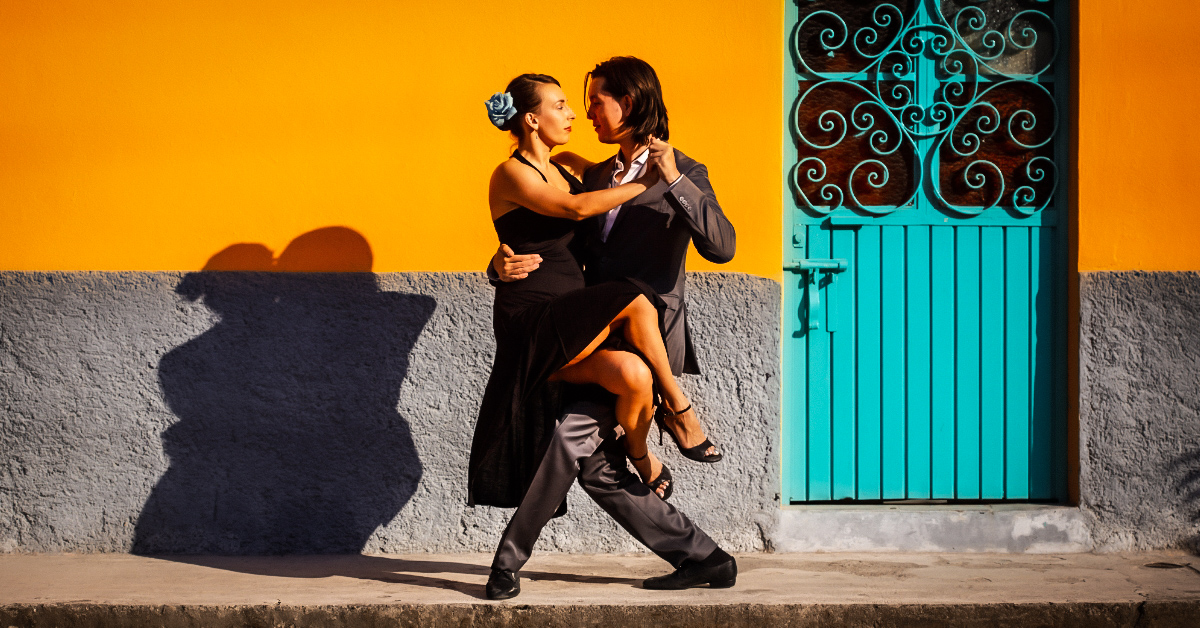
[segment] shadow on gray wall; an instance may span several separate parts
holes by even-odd
[[[391,521],[411,498],[423,471],[406,419],[397,412],[401,384],[407,374],[409,353],[436,306],[433,297],[380,291],[372,273],[205,272],[186,274],[175,291],[188,299],[202,301],[220,319],[212,328],[165,354],[157,366],[165,402],[179,419],[161,435],[170,465],[149,496],[135,526],[134,553],[302,554],[360,552],[376,528]]]

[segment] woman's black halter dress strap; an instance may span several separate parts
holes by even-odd
[[[572,194],[576,194],[582,191],[582,182],[568,171],[562,166],[556,162],[552,161],[549,163],[553,164],[563,177],[568,183]],[[544,173],[527,159],[517,150],[512,155],[515,159],[537,171],[543,180],[548,183],[548,180]]]

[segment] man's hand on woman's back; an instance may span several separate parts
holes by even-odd
[[[511,282],[526,278],[528,274],[538,268],[542,259],[539,254],[521,255],[516,255],[508,245],[501,244],[492,260],[493,267],[502,282]]]

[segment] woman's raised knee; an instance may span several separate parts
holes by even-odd
[[[625,307],[617,318],[617,322],[623,324],[627,321],[634,321],[648,323],[653,320],[657,325],[658,315],[657,308],[649,300],[645,295],[639,294],[630,304]]]
[[[657,318],[657,309],[651,301],[643,294],[639,294],[630,305],[637,313],[644,315],[652,315]]]
[[[619,361],[618,368],[618,375],[622,385],[630,393],[643,393],[648,394],[652,392],[653,382],[653,375],[649,368],[641,358],[631,353]]]

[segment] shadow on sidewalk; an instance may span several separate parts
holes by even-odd
[[[484,585],[490,572],[489,567],[470,563],[363,555],[328,555],[324,556],[289,556],[267,557],[229,556],[154,556],[159,559],[247,574],[291,578],[317,578],[340,577],[452,590],[483,600]],[[597,584],[627,584],[633,587],[639,587],[642,579],[555,573],[525,570],[519,575],[528,580]],[[436,576],[431,574],[454,574],[470,576],[474,582],[467,582]]]

